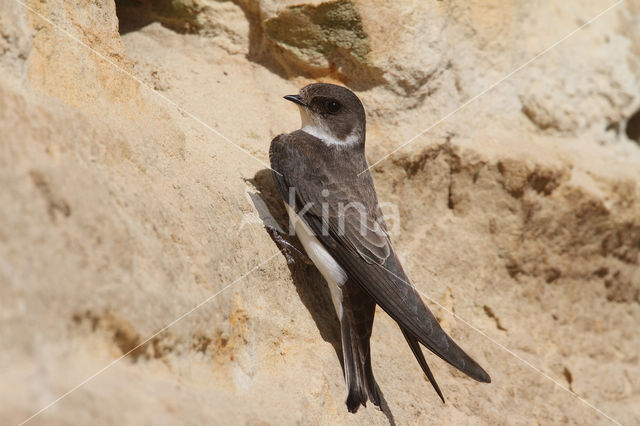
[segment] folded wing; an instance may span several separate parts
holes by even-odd
[[[446,334],[408,279],[392,248],[378,204],[371,176],[368,172],[356,175],[367,166],[363,153],[360,158],[351,158],[342,154],[339,149],[326,146],[314,137],[299,131],[289,135],[280,135],[271,142],[270,156],[276,184],[285,201],[289,201],[290,189],[294,189],[295,209],[335,259],[347,272],[350,278],[363,288],[400,326],[409,339],[414,338],[438,356],[474,379],[483,382],[490,382],[490,376]],[[356,208],[344,208],[352,203],[363,206],[368,214],[363,219],[362,212]],[[309,150],[323,155],[323,161],[312,162]]]

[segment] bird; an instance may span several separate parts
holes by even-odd
[[[277,189],[283,199],[291,227],[304,249],[306,255],[318,269],[328,284],[332,300],[340,325],[347,410],[353,413],[370,401],[380,408],[380,389],[374,378],[371,362],[370,341],[376,306],[380,306],[399,326],[418,363],[443,403],[444,397],[426,361],[420,345],[424,346],[436,355],[476,381],[490,383],[490,376],[482,367],[461,349],[443,329],[420,297],[415,287],[406,274],[393,248],[365,156],[366,116],[364,106],[355,93],[345,87],[327,83],[314,83],[303,87],[298,94],[283,97],[299,106],[302,125],[299,130],[276,136],[270,144],[269,153],[270,164]]]

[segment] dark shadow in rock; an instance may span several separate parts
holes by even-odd
[[[396,426],[396,424],[395,419],[387,402],[384,396],[384,395],[378,386],[377,387],[378,393],[380,397],[381,402],[380,409],[385,415],[386,416],[390,426]]]
[[[265,18],[260,10],[259,5],[253,2],[239,1],[238,5],[242,10],[249,24],[249,42],[247,59],[262,66],[284,79],[289,79],[293,77],[303,77],[309,79],[315,79],[330,78],[341,82],[354,91],[363,91],[386,83],[381,69],[371,65],[360,64],[356,59],[350,59],[349,53],[342,48],[336,47],[324,55],[330,65],[328,68],[316,67],[305,62],[286,49],[276,44],[266,33],[264,25]],[[291,8],[298,8],[302,7],[315,8],[316,6],[303,5],[301,6],[291,6]]]
[[[640,109],[633,114],[629,118],[626,124],[625,131],[628,138],[640,144]]]
[[[342,366],[342,353],[340,331],[340,325],[331,298],[329,288],[318,270],[312,265],[308,265],[294,253],[292,254],[296,260],[295,265],[289,265],[292,278],[298,294],[302,302],[310,313],[323,339],[332,345]],[[248,180],[256,189],[261,200],[253,201],[264,224],[270,226],[276,225],[278,229],[283,230],[282,236],[302,252],[303,249],[296,237],[288,235],[288,218],[280,195],[275,185],[271,169],[263,169],[256,173],[253,179]],[[269,211],[259,211],[265,209]]]
[[[355,91],[363,91],[385,83],[382,70],[366,61],[363,57],[356,59],[353,51],[342,47],[330,45],[323,54],[329,64],[328,67],[313,66],[297,56],[290,50],[277,45],[266,33],[264,19],[258,3],[247,1],[238,1],[237,5],[241,8],[249,24],[249,42],[247,59],[264,67],[284,79],[301,76],[310,79],[330,78],[339,81]],[[142,0],[115,0],[116,12],[119,23],[119,33],[122,35],[139,30],[144,27],[156,22],[169,29],[181,34],[198,33],[203,29],[198,17],[204,12],[205,8],[185,1],[163,0],[148,1]],[[277,24],[277,28],[284,27],[284,34],[291,38],[290,42],[297,42],[296,28],[287,32],[287,27]],[[313,10],[317,6],[299,6]],[[298,24],[298,30],[307,26]],[[271,23],[277,17],[266,20]],[[291,46],[295,50],[297,46]]]
[[[179,2],[173,2],[170,0],[146,1],[136,0],[115,0],[116,12],[119,23],[119,33],[122,35],[136,31],[154,22],[158,22],[165,27],[179,33],[193,33],[199,30],[197,21],[197,17],[199,10],[187,7]]]

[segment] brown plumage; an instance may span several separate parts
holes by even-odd
[[[342,307],[341,328],[345,371],[348,387],[347,403],[349,411],[355,412],[360,404],[364,405],[368,399],[378,406],[380,402],[371,367],[369,342],[376,303],[397,322],[418,362],[442,400],[442,394],[422,354],[418,342],[449,363],[472,378],[482,382],[490,382],[490,376],[447,335],[421,299],[405,273],[393,249],[379,206],[372,179],[367,167],[364,151],[364,109],[356,96],[346,88],[325,84],[306,86],[294,100],[308,116],[302,118],[329,131],[330,143],[303,130],[277,136],[271,143],[270,158],[274,178],[285,203],[289,203],[290,189],[294,189],[294,205],[290,205],[298,214],[304,206],[308,207],[302,218],[325,249],[347,274],[348,280],[342,284]],[[357,209],[340,208],[353,202],[360,203],[367,212],[364,218]],[[335,143],[359,134],[356,143]],[[333,100],[341,105],[337,112],[326,111],[327,107],[335,110],[335,105],[328,105]]]

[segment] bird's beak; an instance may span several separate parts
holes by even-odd
[[[299,105],[306,107],[308,107],[308,106],[304,101],[301,96],[297,95],[287,95],[283,98],[289,101],[293,102]]]

